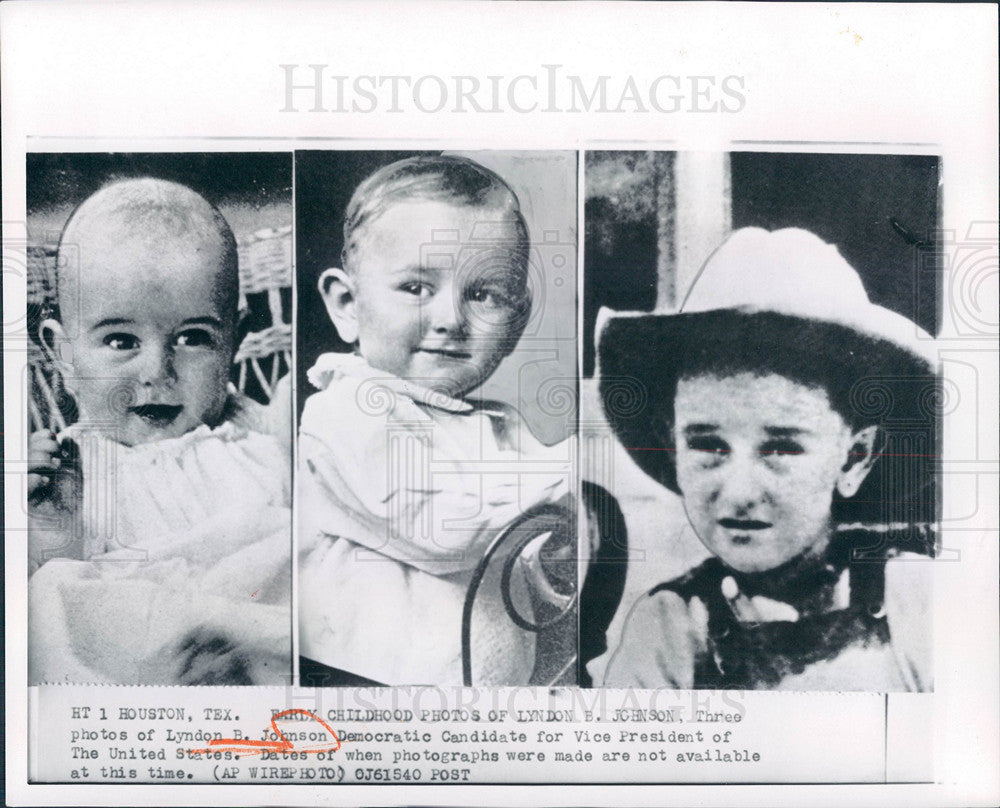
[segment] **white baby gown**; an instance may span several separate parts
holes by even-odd
[[[275,436],[259,430],[263,407],[235,397],[229,409],[232,417],[213,430],[205,425],[180,437],[127,448],[91,431],[78,430],[71,435],[78,443],[84,482],[82,512],[85,539],[82,560],[54,558],[45,562],[29,579],[29,683],[202,684],[283,684],[291,673],[290,542],[290,456]]]

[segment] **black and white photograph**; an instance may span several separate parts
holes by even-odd
[[[298,510],[300,675],[305,685],[571,684],[576,682],[576,579],[575,478],[570,471],[576,422],[576,156],[573,152],[493,153],[296,152],[299,405],[297,503]]]
[[[1000,799],[1000,422],[999,54],[996,4],[448,0],[221,3],[118,0],[0,1],[0,98],[3,351],[5,801],[11,805],[492,806],[996,805]]]
[[[605,687],[749,690],[920,692],[933,690],[931,577],[938,534],[939,419],[944,403],[934,347],[940,313],[936,264],[940,160],[931,155],[636,152],[587,153],[585,325],[594,375],[583,381],[585,419],[598,425],[582,443],[595,452],[586,468],[618,505],[616,609],[603,602],[580,619],[607,636],[588,670]]]
[[[176,154],[38,153],[27,157],[29,359],[29,679],[33,684],[262,685],[289,682],[291,667],[291,154]]]

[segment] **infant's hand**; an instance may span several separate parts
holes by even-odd
[[[236,685],[253,685],[249,661],[244,654],[225,637],[200,628],[191,632],[180,644],[178,650],[179,671],[177,675],[177,684],[191,686]]]
[[[40,493],[42,488],[50,483],[53,475],[59,468],[61,464],[59,445],[53,433],[46,430],[39,430],[29,435],[28,456],[28,496],[32,497]]]
[[[28,540],[29,576],[46,561],[55,557],[80,559],[84,557],[85,544],[82,517],[83,477],[79,461],[79,449],[73,441],[67,439],[60,447],[48,432],[32,434],[30,441],[29,477],[35,476],[34,486],[29,481],[28,514]]]

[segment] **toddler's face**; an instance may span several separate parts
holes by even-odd
[[[516,248],[518,232],[512,219],[492,207],[457,206],[446,202],[416,200],[394,204],[364,229],[353,273],[359,352],[372,367],[454,396],[461,396],[485,381],[513,348],[517,336],[516,327],[528,301],[524,273],[518,266]]]
[[[89,237],[80,245],[79,302],[76,316],[64,311],[64,321],[71,344],[70,384],[76,393],[82,422],[108,424],[119,442],[134,445],[182,435],[204,423],[216,425],[225,404],[234,337],[234,312],[223,310],[227,299],[221,247],[212,241],[178,236],[139,234],[116,240]]]
[[[829,542],[832,496],[843,469],[851,463],[852,433],[840,415],[831,408],[826,393],[777,375],[740,374],[721,378],[705,375],[678,381],[675,403],[675,435],[677,478],[689,520],[704,545],[730,567],[747,573],[772,569],[800,555],[823,552]]]

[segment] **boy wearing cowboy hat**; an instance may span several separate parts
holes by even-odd
[[[909,511],[901,531],[898,517],[907,502],[926,494],[927,458],[906,458],[904,473],[875,474],[885,446],[888,417],[871,406],[871,384],[910,425],[918,419],[937,386],[931,338],[908,319],[870,302],[857,274],[833,247],[805,230],[738,230],[709,258],[678,313],[617,317],[608,323],[600,342],[601,379],[636,378],[644,385],[646,407],[621,411],[611,395],[602,395],[608,420],[639,467],[682,498],[689,523],[712,556],[687,574],[656,586],[633,605],[605,675],[604,686],[816,690],[927,690],[931,685],[927,567],[929,544]],[[858,527],[857,508],[875,502],[881,510],[881,531]]]

